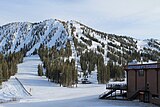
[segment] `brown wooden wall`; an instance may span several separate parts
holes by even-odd
[[[158,72],[158,77],[157,75],[158,79],[158,93],[160,97],[160,69]]]
[[[139,90],[145,90],[146,87],[147,89],[147,84],[149,84],[148,92],[149,90],[150,92],[150,99],[151,103],[153,103],[160,104],[160,100],[160,99],[156,99],[152,98],[153,93],[155,95],[159,95],[160,97],[160,70],[156,69],[147,69],[149,70],[144,70],[144,76],[139,76],[138,71],[139,70],[128,70],[127,73],[127,83],[128,89],[127,93],[128,97],[129,98]],[[159,103],[157,103],[158,101]]]
[[[157,91],[157,87],[158,89],[157,84],[157,71],[153,70],[147,70],[147,82],[149,85],[149,90],[151,93],[152,94],[158,94]]]
[[[146,74],[144,70],[144,76],[139,76],[138,71],[137,69],[136,73],[137,71],[137,90],[141,90],[145,88],[145,78]]]
[[[135,76],[136,74],[134,70],[132,70],[128,72],[128,77],[130,77],[126,79],[128,79],[127,87],[128,85],[128,97],[132,96],[132,94],[136,91],[135,88],[136,88],[135,85],[135,79],[136,81]]]

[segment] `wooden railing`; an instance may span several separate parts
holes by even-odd
[[[106,89],[110,89],[123,90],[127,90],[127,84],[106,84]]]

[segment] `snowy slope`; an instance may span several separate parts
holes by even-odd
[[[66,41],[68,35],[62,23],[56,20],[50,19],[51,20],[46,20],[42,22],[36,23],[31,23],[21,22],[11,23],[0,27],[0,52],[2,53],[15,52],[20,51],[21,48],[24,49],[28,50],[27,55],[33,54],[34,50],[39,48],[41,44],[43,44],[48,47],[51,47],[55,45],[58,47],[60,47],[64,45]]]
[[[105,91],[105,85],[97,84],[97,68],[88,78],[93,84],[87,84],[89,85],[82,84],[78,84],[78,88],[73,88],[59,87],[59,85],[49,82],[46,77],[41,77],[37,76],[37,66],[42,63],[38,55],[32,56],[33,52],[37,49],[42,45],[44,45],[50,48],[55,45],[59,49],[65,47],[65,43],[69,40],[71,45],[72,54],[69,59],[75,59],[75,66],[78,67],[78,70],[81,71],[80,63],[80,56],[78,56],[78,50],[76,50],[75,44],[73,40],[74,38],[79,42],[87,47],[82,51],[92,50],[97,53],[102,54],[104,59],[105,65],[111,57],[108,57],[108,53],[113,55],[117,57],[117,59],[123,57],[117,53],[123,53],[124,60],[128,60],[124,57],[130,53],[142,51],[151,55],[157,55],[160,50],[160,41],[153,39],[141,40],[137,40],[133,38],[124,36],[120,36],[113,34],[109,34],[97,31],[82,24],[76,21],[72,21],[64,22],[58,20],[50,19],[38,23],[20,22],[11,23],[0,27],[0,53],[6,54],[6,53],[19,51],[24,48],[28,57],[24,57],[24,62],[18,65],[18,73],[7,82],[3,83],[3,88],[0,92],[0,101],[19,100],[21,101],[11,104],[3,104],[4,107],[8,107],[35,106],[51,106],[55,105],[63,107],[70,106],[68,107],[75,106],[81,107],[82,106],[86,107],[91,106],[121,106],[151,106],[143,103],[136,102],[116,101],[103,101],[97,99],[99,95]],[[28,96],[18,84],[14,77],[18,77],[24,86],[33,96]],[[100,48],[105,52],[97,50]],[[89,44],[85,42],[88,40]],[[79,78],[80,81],[83,78]],[[154,54],[152,52],[153,49]]]
[[[26,98],[24,95],[22,100],[21,98],[19,102],[4,103],[0,105],[0,107],[29,107],[51,107],[55,106],[60,107],[98,107],[111,106],[115,107],[120,106],[124,107],[131,106],[136,106],[141,107],[152,106],[154,107],[154,105],[140,102],[136,101],[121,101],[115,100],[117,101],[109,100],[99,100],[98,97],[102,92],[106,91],[105,86],[106,85],[100,84],[87,84],[89,85],[83,84],[79,84],[77,88],[72,88],[60,87],[59,85],[49,82],[48,81],[45,77],[41,77],[37,76],[37,65],[41,63],[42,63],[39,58],[39,56],[35,55],[37,56],[24,57],[24,62],[18,65],[18,72],[15,76],[19,78],[19,79],[28,90],[32,89],[31,90],[31,92],[32,96],[27,96]],[[6,82],[7,85],[11,82]]]
[[[19,79],[20,83],[21,81],[23,85],[25,85],[24,87],[29,91],[30,91],[30,87],[28,86],[28,82],[33,84],[29,84],[29,85],[33,85],[34,87],[34,79],[38,79],[41,78],[37,76],[37,68],[38,64],[41,64],[42,63],[39,58],[40,57],[35,56],[31,56],[33,57],[27,58],[24,59],[24,63],[18,65],[18,73],[14,76],[13,76],[7,81],[2,84],[2,90],[0,90],[0,102],[6,102],[14,100],[20,100],[21,98],[25,98],[29,96],[27,92],[25,91],[21,85],[15,78],[15,77]]]
[[[2,88],[0,91],[0,103],[5,102],[16,101],[21,99],[22,98],[29,96],[28,94],[19,83],[14,77],[10,77],[12,78],[8,81],[3,83]]]
[[[68,28],[70,32],[74,28],[72,37],[73,36],[76,40],[77,38],[78,43],[81,43],[87,47],[84,51],[84,52],[87,50],[92,50],[103,55],[104,60],[104,64],[107,64],[108,60],[110,59],[114,61],[114,62],[120,60],[118,59],[123,59],[120,57],[123,57],[124,62],[129,62],[126,60],[128,60],[127,58],[131,57],[133,54],[132,60],[137,57],[137,59],[140,59],[140,53],[146,54],[144,55],[149,57],[145,58],[146,59],[155,61],[160,60],[160,55],[159,57],[160,51],[160,41],[156,39],[137,40],[137,39],[130,37],[112,34],[109,34],[95,30],[87,26],[76,21],[73,21],[73,20],[68,23]],[[139,54],[139,56],[137,55],[134,54]],[[100,48],[100,52],[99,50]],[[153,58],[154,57],[156,58]]]
[[[83,24],[73,20],[65,22],[59,20],[53,19],[48,19],[50,20],[45,20],[41,22],[36,23],[22,22],[18,22],[10,23],[1,27],[0,28],[0,53],[6,54],[6,53],[19,51],[23,48],[26,52],[27,56],[32,54],[34,51],[40,47],[40,45],[44,45],[50,48],[55,45],[59,50],[59,48],[64,47],[67,40],[74,37],[78,42],[84,44],[87,48],[83,51],[89,50],[93,50],[103,55],[105,65],[108,61],[110,59],[115,60],[111,58],[114,55],[118,60],[120,57],[124,57],[124,61],[127,62],[127,58],[131,56],[129,55],[136,52],[142,51],[147,54],[149,54],[157,57],[154,59],[152,58],[151,60],[160,59],[158,55],[160,51],[160,40],[153,39],[139,40],[135,39],[135,38],[118,35],[101,32],[93,29]],[[98,49],[99,47],[101,50],[100,52]],[[87,40],[90,44],[86,43]],[[77,50],[73,51],[77,53]],[[74,45],[73,43],[72,41],[72,45]],[[73,35],[72,33],[73,30]]]
[[[160,48],[159,44],[160,46],[160,41],[155,39],[148,39],[146,40],[142,40],[144,41],[138,40],[137,43],[138,50],[143,50],[145,48],[149,48],[156,51],[160,52]]]

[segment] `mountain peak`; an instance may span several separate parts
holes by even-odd
[[[61,47],[65,47],[66,42],[69,40],[73,40],[75,43],[75,48],[77,49],[81,49],[81,52],[87,50],[93,50],[97,52],[98,53],[102,54],[106,62],[110,59],[114,60],[112,61],[117,61],[121,56],[122,58],[122,53],[127,56],[123,56],[126,61],[128,60],[132,60],[137,58],[136,55],[140,55],[139,51],[143,52],[144,57],[145,55],[145,60],[153,59],[152,60],[160,59],[159,55],[160,49],[160,41],[155,39],[138,40],[131,37],[124,36],[120,36],[115,34],[109,34],[104,32],[98,31],[79,22],[74,20],[69,21],[65,22],[57,19],[48,19],[43,21],[35,23],[25,22],[16,22],[7,24],[0,27],[0,52],[4,54],[6,54],[10,52],[17,52],[21,50],[21,49],[25,49],[26,51],[26,55],[30,55],[31,54],[42,45],[46,46],[49,48],[56,46],[59,50]],[[151,57],[150,53],[153,53],[154,50],[154,53],[155,57]],[[135,56],[133,58],[129,57],[131,56]],[[139,58],[141,56],[138,56],[138,60]]]

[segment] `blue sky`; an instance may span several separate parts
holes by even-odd
[[[153,38],[160,39],[160,0],[0,0],[0,25],[3,25],[12,22],[20,21],[37,22],[53,18],[59,19],[67,21],[68,20],[76,20],[87,25],[96,29],[102,31],[109,33],[113,33],[116,34],[129,36],[140,39],[144,39]]]

